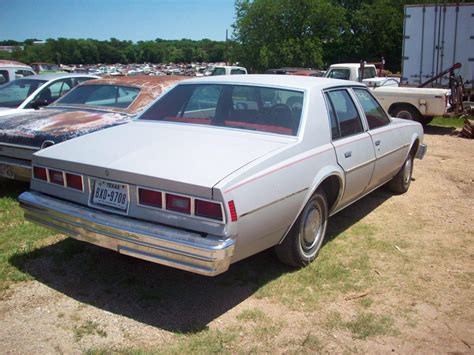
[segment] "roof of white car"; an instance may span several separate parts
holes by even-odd
[[[205,84],[216,83],[258,85],[280,87],[284,87],[296,89],[323,89],[336,86],[359,85],[365,87],[365,85],[342,80],[318,77],[309,77],[293,75],[282,75],[260,74],[252,74],[248,75],[230,75],[214,76],[194,78],[190,80],[183,81],[178,85],[196,84],[200,83]]]
[[[359,68],[360,66],[360,64],[358,63],[339,63],[337,64],[333,64],[329,67],[332,68],[348,68],[346,67],[353,68]],[[369,66],[373,67],[376,65],[367,63],[366,62],[365,66]]]
[[[98,76],[85,74],[73,73],[46,73],[44,74],[40,74],[23,77],[23,79],[44,80],[48,81],[63,78],[84,77],[95,78],[99,78]]]

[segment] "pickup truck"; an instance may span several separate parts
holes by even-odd
[[[376,77],[377,71],[375,65],[371,64],[364,65],[364,74],[361,78],[361,66],[357,63],[343,63],[341,64],[334,64],[330,66],[325,76],[329,78],[332,78],[362,82],[371,88],[374,95],[378,100],[382,106],[391,116],[406,119],[417,121],[425,125],[429,123],[434,116],[440,116],[446,113],[448,106],[449,89],[400,87],[398,78]]]

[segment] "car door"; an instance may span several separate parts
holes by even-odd
[[[403,137],[395,131],[389,117],[371,93],[366,88],[353,88],[354,93],[364,113],[369,128],[368,132],[371,136],[376,158],[374,172],[368,188],[372,189],[388,181],[401,167],[409,147],[407,144],[403,144]]]
[[[331,120],[332,136],[332,143],[336,152],[338,162],[345,172],[345,189],[339,205],[342,207],[352,202],[362,195],[367,189],[374,170],[375,154],[371,137],[365,130],[355,104],[348,90],[344,89],[336,89],[325,92],[329,115]]]

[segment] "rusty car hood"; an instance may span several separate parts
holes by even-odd
[[[135,116],[124,113],[103,110],[89,109],[81,109],[69,107],[55,107],[29,112],[0,117],[0,142],[4,143],[31,146],[39,148],[45,140],[49,140],[58,143],[79,136],[112,126],[126,123],[132,120]]]

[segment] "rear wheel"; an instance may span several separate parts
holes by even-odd
[[[326,231],[328,215],[328,209],[326,195],[321,191],[316,191],[306,205],[288,234],[281,244],[275,246],[275,252],[279,259],[284,263],[294,267],[302,267],[307,265],[315,259],[322,245]]]
[[[411,181],[413,169],[413,157],[411,151],[407,157],[402,167],[396,175],[392,179],[388,184],[389,189],[393,192],[397,194],[402,194],[408,191]]]
[[[417,109],[412,106],[404,104],[401,104],[396,106],[390,110],[390,115],[394,117],[410,120],[415,121],[422,123],[422,119],[423,117]]]

